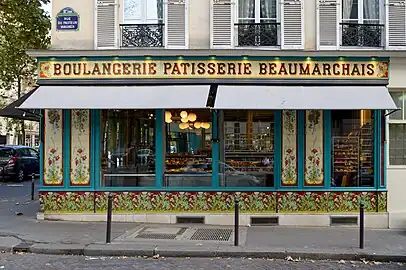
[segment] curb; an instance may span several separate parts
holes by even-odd
[[[192,247],[188,248],[176,247],[139,247],[132,245],[98,244],[83,245],[79,244],[34,244],[27,251],[35,254],[60,255],[106,256],[151,257],[158,254],[163,257],[198,257],[202,258],[223,257],[242,258],[240,257],[255,258],[287,259],[287,257],[314,260],[336,260],[357,261],[362,260],[388,262],[406,262],[406,254],[384,254],[376,252],[363,252],[347,250],[344,251],[336,250],[325,251],[289,249],[287,250],[275,248],[271,250],[251,250],[240,247],[221,247],[217,248],[209,247]]]

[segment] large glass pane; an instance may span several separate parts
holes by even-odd
[[[392,119],[399,120],[403,120],[403,116],[404,110],[403,104],[404,94],[406,92],[390,92],[390,94],[397,108],[400,108],[400,110],[393,113],[389,115],[389,118]]]
[[[127,187],[128,186],[155,186],[155,111],[151,110],[102,110],[101,137],[101,169],[102,173],[101,186]]]
[[[130,24],[131,23],[140,23],[142,20],[142,15],[143,11],[142,4],[143,0],[124,0],[124,23]]]
[[[343,0],[342,3],[342,14],[343,22],[348,22],[352,21],[353,22],[357,22],[358,18],[358,0]]]
[[[238,3],[238,18],[240,19],[255,18],[255,0],[239,0]]]
[[[274,187],[274,111],[260,111],[236,110],[234,111],[224,111],[224,155],[223,159],[220,163],[220,187]]]
[[[334,187],[370,187],[374,186],[374,148],[373,144],[374,140],[373,131],[373,111],[369,110],[362,110],[360,111],[332,111],[332,180],[331,185]]]
[[[363,0],[363,12],[364,24],[379,24],[380,20],[380,0]]]
[[[390,124],[389,125],[389,159],[390,165],[406,165],[406,124],[396,124],[392,123]]]
[[[210,187],[212,184],[211,148],[212,132],[212,119],[210,110],[181,110],[171,110],[165,112],[166,132],[166,152],[165,169],[164,186],[177,187],[187,186],[192,187]]]
[[[260,15],[261,19],[275,19],[276,21],[277,15],[277,5],[276,1],[278,0],[260,0]]]
[[[163,0],[147,0],[146,3],[146,14],[147,20],[155,20],[157,23],[159,19],[160,24],[161,23],[163,22]]]

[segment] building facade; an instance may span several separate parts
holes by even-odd
[[[232,212],[234,200],[239,199],[243,224],[275,220],[281,225],[329,225],[345,216],[357,223],[356,213],[361,202],[366,205],[366,226],[384,228],[406,227],[406,202],[403,195],[406,164],[404,144],[404,81],[402,77],[406,51],[406,1],[326,0],[208,0],[104,0],[85,5],[80,1],[72,0],[68,6],[60,2],[53,3],[52,49],[30,52],[39,62],[39,88],[20,107],[43,109],[41,145],[41,201],[44,212],[39,216],[76,220],[104,220],[108,192],[113,194],[115,219],[125,221],[174,223],[192,217],[209,224],[233,224]]]

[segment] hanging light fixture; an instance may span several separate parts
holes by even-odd
[[[180,115],[182,119],[183,118],[187,118],[188,117],[188,113],[185,111],[181,111]]]
[[[191,122],[192,122],[196,121],[197,117],[198,116],[194,113],[190,113],[188,116],[188,120]]]
[[[205,129],[209,129],[210,127],[210,123],[206,122],[204,122],[203,124],[202,122],[202,127]]]
[[[187,123],[188,122],[188,118],[181,118],[181,122],[183,123]]]
[[[173,116],[172,115],[170,111],[165,111],[165,118],[169,119]]]
[[[172,119],[168,118],[167,119],[166,117],[165,122],[169,124],[170,123],[172,123]]]
[[[195,122],[194,123],[194,127],[197,129],[201,128],[201,122],[197,122],[199,121]]]
[[[180,129],[183,130],[187,128],[189,126],[185,123],[180,123],[179,126]]]

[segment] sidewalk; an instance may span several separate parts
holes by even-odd
[[[233,246],[234,237],[232,227],[228,227],[182,224],[171,225],[160,224],[112,223],[112,243],[105,244],[106,230],[106,223],[87,223],[48,221],[38,221],[32,218],[26,218],[16,222],[7,223],[0,222],[0,251],[23,251],[35,253],[58,254],[71,254],[91,256],[156,256],[173,257],[216,257],[289,258],[287,257],[306,259],[360,260],[391,261],[406,262],[406,231],[396,230],[365,230],[365,250],[358,249],[358,228],[341,227],[321,228],[271,227],[241,227],[239,236],[240,242],[238,247]]]

